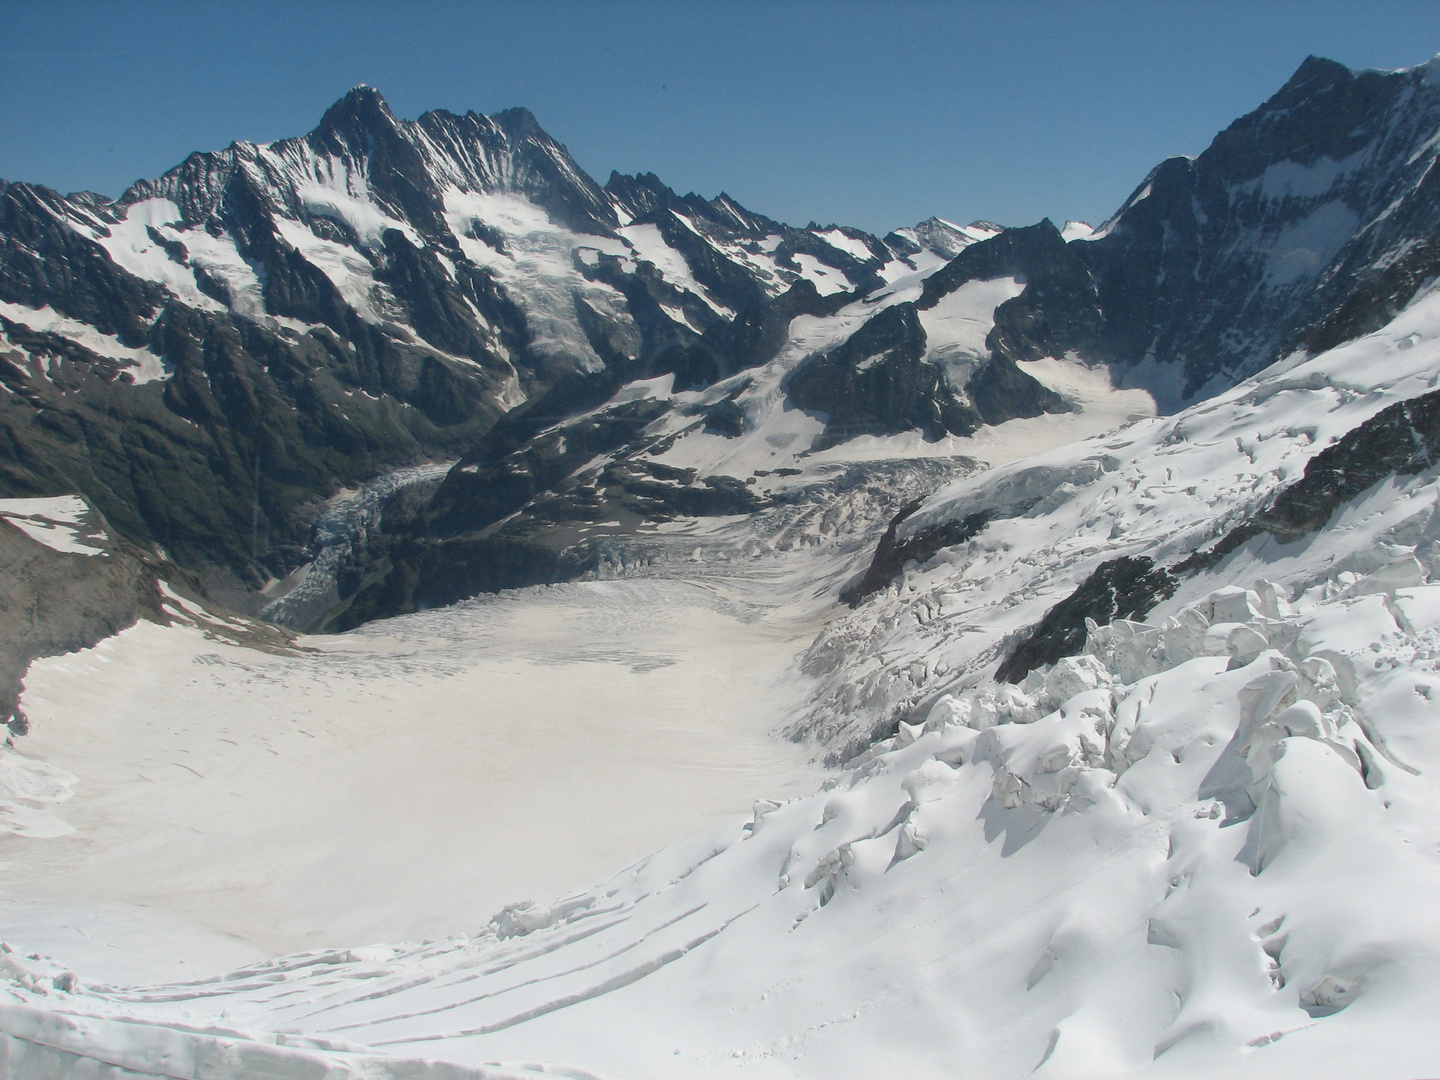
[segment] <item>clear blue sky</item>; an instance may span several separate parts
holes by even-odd
[[[678,191],[728,192],[742,204],[791,223],[840,221],[880,232],[930,216],[1025,225],[1042,217],[1104,220],[1159,159],[1202,150],[1217,131],[1274,92],[1310,52],[1358,67],[1411,67],[1440,50],[1440,2],[1080,2],[936,3],[684,2],[652,3],[254,2],[0,2],[0,176],[116,196],[134,179],[158,175],[194,150],[305,133],[352,84],[378,86],[400,118],[435,108],[488,112],[523,104],[602,183],[611,171],[653,171]]]

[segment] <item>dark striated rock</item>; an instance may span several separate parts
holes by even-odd
[[[1366,330],[1408,301],[1434,257],[1424,251],[1440,222],[1440,178],[1435,177],[1435,131],[1440,122],[1440,94],[1429,65],[1401,72],[1357,71],[1311,56],[1270,100],[1223,131],[1197,159],[1172,158],[1153,170],[1096,240],[1072,245],[1094,274],[1105,319],[1103,353],[1124,365],[1148,358],[1180,365],[1179,383],[1168,390],[1170,402],[1188,400],[1208,387],[1218,389],[1253,373],[1298,346],[1324,347]]]
[[[810,281],[801,279],[779,296],[739,312],[733,320],[715,323],[700,337],[661,355],[656,367],[676,374],[675,389],[699,388],[710,385],[748,368],[760,366],[773,360],[785,343],[791,322],[799,315],[823,316],[832,314],[855,298],[849,293],[835,293],[822,297]]]
[[[996,425],[1013,419],[1076,411],[1076,406],[1023,371],[1010,356],[998,351],[966,381],[965,390],[984,424]]]
[[[496,458],[492,444],[485,444],[464,458],[450,471],[427,510],[426,530],[432,535],[447,536],[486,528],[524,506],[531,498],[550,490],[596,456],[622,447],[668,408],[668,401],[643,399],[617,405],[529,441],[520,448]]]
[[[1020,361],[1063,356],[1070,351],[1097,358],[1104,322],[1092,276],[1074,246],[1066,243],[1048,218],[1032,227],[1009,229],[966,248],[953,260],[926,280],[917,308],[927,310],[968,282],[1014,277],[1025,283],[1025,291],[995,309],[995,326],[986,340],[993,356]]]
[[[981,422],[977,412],[961,401],[946,385],[941,369],[923,360],[926,338],[914,304],[901,303],[881,311],[838,347],[800,362],[790,373],[783,385],[792,406],[826,416],[826,427],[811,446],[816,452],[861,434],[889,435],[917,429],[930,441],[949,435],[973,433]]]
[[[1082,652],[1085,643],[1087,618],[1103,625],[1121,618],[1141,620],[1150,609],[1173,593],[1179,580],[1145,556],[1115,558],[1100,564],[1073,594],[1051,608],[1040,622],[1020,639],[997,670],[995,679],[1018,684],[1031,670],[1054,663],[1062,657]]]
[[[867,261],[742,208],[728,197],[678,196],[652,176],[622,178],[602,189],[522,108],[485,116],[434,111],[414,121],[398,121],[377,91],[358,86],[328,110],[312,133],[260,147],[246,143],[192,156],[158,179],[138,182],[116,202],[85,194],[69,197],[31,185],[0,182],[0,301],[72,317],[130,348],[149,347],[166,367],[167,379],[136,388],[131,369],[60,336],[2,324],[0,494],[86,493],[127,538],[161,545],[235,607],[255,607],[254,587],[289,573],[304,556],[310,520],[328,496],[395,468],[470,452],[515,397],[539,400],[466,463],[505,456],[535,436],[541,416],[570,417],[569,394],[596,409],[623,383],[675,371],[682,388],[726,377],[778,348],[793,314],[834,309],[807,284],[772,298],[771,291],[801,279],[785,268],[778,283],[758,274],[745,255],[772,250],[780,239],[868,282],[889,249],[851,229],[875,255]],[[499,273],[467,256],[461,236],[503,253],[508,241],[495,227],[449,202],[457,191],[526,198],[558,224],[613,250],[621,220],[652,224],[686,259],[711,301],[671,285],[651,264],[590,249],[575,254],[576,274],[618,290],[558,292],[545,278]],[[138,228],[178,282],[193,277],[196,291],[140,279],[112,259],[104,244]],[[550,492],[558,469],[585,461],[538,448],[527,459],[538,471],[520,501]],[[179,220],[126,221],[132,208],[163,199],[178,207]],[[246,267],[218,264],[205,254],[210,239],[232,246]],[[732,405],[714,412],[716,431],[743,423]],[[345,206],[357,191],[372,204],[359,220]],[[609,447],[634,435],[632,424],[614,436],[592,433]],[[343,258],[351,283],[332,281],[336,258]],[[385,220],[372,230],[362,220],[377,211]],[[603,424],[625,426],[618,411]]]
[[[703,431],[728,438],[737,438],[745,432],[746,417],[744,411],[737,405],[733,395],[703,409],[705,420]]]
[[[960,544],[976,536],[993,517],[990,512],[977,512],[958,520],[942,522],[919,529],[901,541],[896,540],[897,529],[924,503],[922,497],[907,504],[892,519],[878,544],[870,565],[861,580],[840,594],[840,599],[853,607],[870,595],[890,585],[911,561],[923,564],[944,548]]]

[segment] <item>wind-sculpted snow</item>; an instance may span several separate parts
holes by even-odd
[[[791,229],[718,198],[680,197],[649,175],[593,183],[524,111],[396,121],[373,90],[356,90],[307,138],[201,156],[114,204],[9,184],[0,210],[36,227],[36,250],[4,249],[6,401],[53,401],[92,377],[149,402],[221,394],[238,417],[290,415],[259,373],[334,365],[336,422],[400,392],[435,425],[491,430],[479,445],[419,434],[289,490],[290,539],[268,613],[308,625],[338,601],[351,620],[469,594],[459,570],[503,588],[484,556],[546,536],[574,581],[426,612],[320,642],[204,613],[161,584],[159,618],[27,673],[28,744],[1,749],[0,1073],[9,1076],[437,1080],[489,1077],[1412,1077],[1434,1073],[1440,993],[1440,461],[1440,292],[1432,283],[1433,68],[1363,74],[1311,59],[1270,103],[1230,128],[1200,160],[1165,162],[1105,227],[960,228],[935,219],[879,240],[845,227]],[[11,504],[9,545],[79,572],[101,567],[67,502]],[[253,562],[262,512],[259,458],[246,450],[227,466],[243,499]],[[550,899],[558,872],[590,877],[701,828],[603,881]],[[76,272],[65,298],[37,293],[36,261],[63,259]],[[271,357],[264,365],[197,366],[206,341]],[[31,913],[47,888],[69,891],[47,930]],[[457,936],[349,949],[346,940],[457,932]],[[1229,382],[1300,340],[1309,345],[1240,383]],[[1229,386],[1171,417],[1152,410]],[[439,480],[441,450],[466,455]]]

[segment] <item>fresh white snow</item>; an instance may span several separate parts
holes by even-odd
[[[994,311],[999,305],[1023,292],[1026,284],[1012,276],[997,279],[969,281],[942,297],[934,307],[920,311],[919,318],[927,339],[926,359],[945,368],[952,386],[960,388],[975,367],[989,355],[986,338],[994,326]]]
[[[617,230],[634,251],[636,258],[650,263],[657,268],[666,282],[701,299],[718,314],[725,317],[733,317],[734,312],[712,298],[706,289],[697,282],[689,265],[681,253],[668,245],[656,225],[650,224],[627,225]]]
[[[299,949],[472,932],[508,902],[551,897],[579,881],[603,877],[664,843],[728,819],[764,794],[810,790],[820,776],[803,749],[770,734],[803,693],[804,680],[780,678],[815,627],[803,614],[773,610],[755,584],[736,590],[721,577],[706,585],[637,581],[579,583],[499,597],[397,620],[336,638],[301,638],[293,650],[273,654],[231,643],[209,625],[163,627],[144,621],[88,651],[36,661],[27,677],[23,706],[33,725],[22,751],[36,766],[70,775],[75,794],[52,810],[76,831],[46,844],[0,837],[5,895],[90,897],[157,910],[273,954]]]
[[[574,233],[551,222],[543,210],[518,195],[464,191],[454,188],[445,193],[446,219],[460,249],[474,263],[492,270],[522,308],[532,335],[531,350],[564,358],[584,370],[601,370],[603,362],[594,350],[576,314],[577,296],[621,328],[631,323],[624,298],[612,287],[586,279],[575,266],[577,256],[598,259],[598,251],[613,256],[627,256],[631,250],[621,241]],[[471,235],[476,221],[503,237],[504,253]]]
[[[103,553],[107,537],[95,514],[80,496],[54,496],[47,497],[0,499],[0,516],[38,542],[58,552],[95,556]]]

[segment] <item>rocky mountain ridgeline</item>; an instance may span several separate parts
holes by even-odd
[[[1384,324],[1434,272],[1434,161],[1440,102],[1432,64],[1401,72],[1358,72],[1312,57],[1271,100],[1221,133],[1202,155],[1162,162],[1106,225],[1092,232],[929,221],[879,237],[849,227],[787,227],[720,197],[680,196],[651,174],[594,182],[524,109],[396,120],[376,90],[356,87],[305,137],[195,154],[159,179],[139,182],[116,201],[0,181],[1,495],[84,494],[124,537],[193,570],[212,596],[242,610],[268,609],[305,625],[343,625],[496,589],[593,573],[604,543],[679,518],[757,514],[821,479],[856,445],[867,459],[947,453],[983,427],[1077,409],[1076,400],[1026,370],[1041,359],[1108,366],[1117,385],[1144,387],[1167,409],[1220,390],[1297,348],[1320,349]],[[339,550],[320,526],[338,496],[400,469],[455,460],[444,478],[384,487],[345,554],[303,603],[278,604],[322,550]]]

